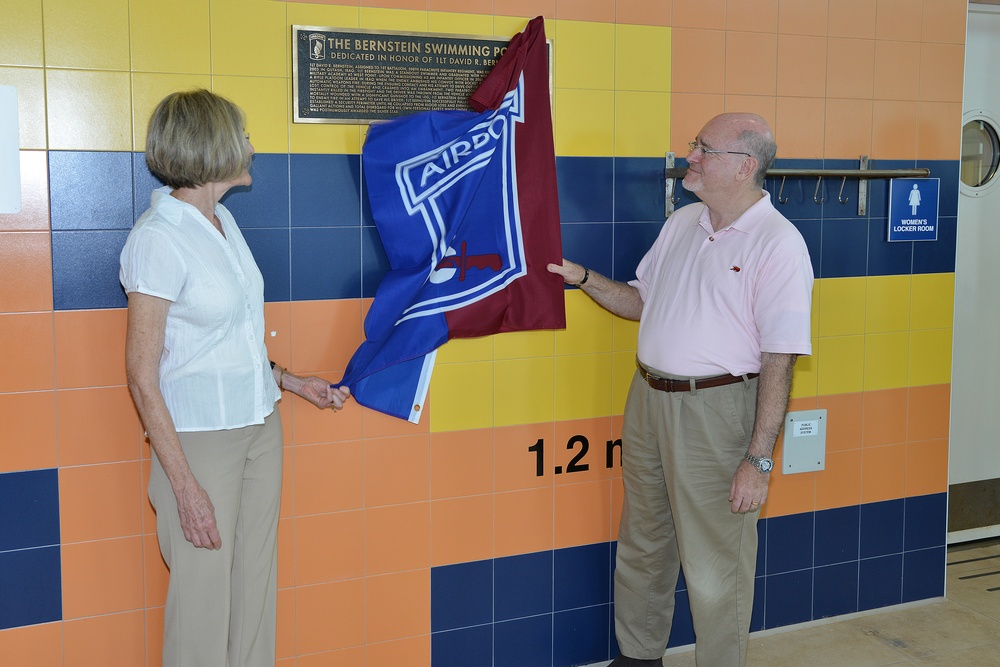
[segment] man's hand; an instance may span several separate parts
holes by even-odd
[[[564,259],[562,265],[551,263],[547,265],[547,270],[551,273],[557,274],[561,276],[566,284],[576,286],[582,281],[585,275],[585,271],[584,267]]]
[[[768,495],[768,488],[769,474],[761,472],[749,462],[744,460],[739,465],[733,477],[729,498],[732,513],[745,513],[751,511],[757,511],[766,500]]]

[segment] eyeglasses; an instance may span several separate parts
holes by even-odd
[[[250,143],[251,139],[251,136],[249,132],[244,132],[245,140],[246,138],[247,143]]]
[[[749,157],[753,156],[750,154],[745,152],[718,150],[710,149],[705,146],[696,140],[688,143],[689,148],[691,153],[699,149],[703,155],[735,154],[742,155]]]

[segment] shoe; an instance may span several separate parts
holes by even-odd
[[[662,667],[662,658],[652,659],[645,659],[631,658],[624,655],[620,655],[612,661],[608,667]]]

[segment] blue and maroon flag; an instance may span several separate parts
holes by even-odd
[[[512,39],[505,54],[469,99],[474,111],[435,111],[416,114],[371,126],[361,156],[372,213],[391,268],[379,286],[365,322],[366,340],[352,357],[342,382],[362,405],[416,423],[420,419],[438,347],[451,338],[475,337],[503,332],[565,328],[563,280],[545,269],[549,262],[561,262],[561,242],[544,23],[540,16]]]

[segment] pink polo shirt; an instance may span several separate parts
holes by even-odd
[[[712,229],[706,205],[698,203],[679,208],[665,223],[655,243],[640,262],[633,282],[644,302],[638,337],[638,357],[643,364],[672,375],[688,377],[751,373],[761,370],[761,352],[811,354],[810,324],[813,272],[807,248],[798,230],[774,208],[766,194],[730,226],[716,233]]]

